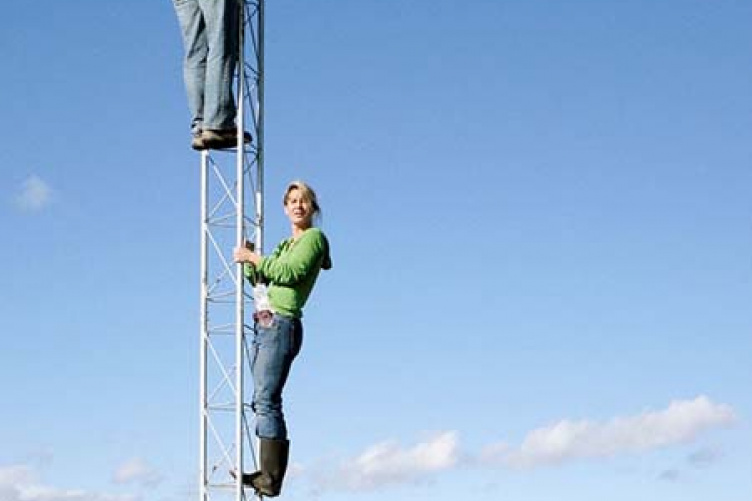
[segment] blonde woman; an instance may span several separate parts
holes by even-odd
[[[282,392],[293,361],[300,351],[303,336],[302,311],[311,292],[321,269],[329,270],[332,266],[328,242],[323,232],[313,225],[314,218],[321,213],[315,192],[303,181],[294,181],[287,187],[283,199],[284,210],[291,223],[291,236],[280,243],[270,255],[262,256],[246,248],[236,248],[234,252],[235,262],[244,263],[244,274],[253,284],[266,283],[271,311],[257,311],[251,357],[251,370],[254,384],[253,409],[256,415],[256,433],[260,440],[259,471],[243,475],[243,482],[253,487],[259,495],[273,497],[279,495],[287,466],[289,454],[289,443],[282,405]]]

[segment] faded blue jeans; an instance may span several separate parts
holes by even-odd
[[[230,129],[235,127],[236,106],[233,91],[233,78],[239,50],[238,29],[241,0],[172,0],[182,33],[185,55],[183,68],[185,84],[191,116],[191,126],[194,134],[204,129]]]
[[[256,416],[256,435],[261,438],[282,440],[287,439],[287,431],[282,406],[282,392],[293,361],[301,349],[303,337],[303,327],[300,319],[275,314],[270,327],[264,327],[256,322],[251,352],[251,370],[254,386],[252,408]]]

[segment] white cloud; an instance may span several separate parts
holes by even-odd
[[[605,423],[601,423],[584,420],[578,421],[563,420],[554,425],[530,431],[518,448],[511,448],[504,444],[496,444],[488,447],[481,456],[483,460],[513,467],[534,467],[547,464],[557,464],[571,459],[608,457],[624,453],[640,452],[675,444],[691,442],[703,431],[732,424],[736,418],[733,409],[727,405],[714,403],[703,395],[692,400],[674,401],[664,411],[648,412],[633,416],[615,418]]]
[[[154,468],[146,463],[142,458],[132,458],[121,465],[115,472],[113,477],[114,483],[124,484],[129,483],[138,484],[147,488],[155,488],[163,479],[162,475]]]
[[[389,485],[416,483],[428,479],[432,474],[453,468],[458,464],[459,459],[457,434],[451,431],[440,433],[423,443],[419,443],[409,448],[404,448],[394,441],[383,442],[372,446],[356,457],[343,463],[330,475],[316,475],[316,483],[319,491],[328,490],[367,491],[376,490]]]
[[[29,466],[23,465],[12,465],[8,466],[0,466],[0,500],[5,501],[139,501],[138,497],[127,495],[113,495],[93,493],[78,489],[62,489],[45,486],[39,483],[37,476]]]
[[[10,466],[0,467],[0,486],[23,484],[27,484],[32,482],[35,480],[33,472],[30,467],[23,465],[12,465]]]
[[[736,420],[735,412],[730,405],[713,403],[707,396],[699,396],[692,400],[673,401],[664,410],[644,412],[636,415],[614,418],[604,422],[563,420],[553,425],[533,430],[527,434],[520,446],[514,447],[504,443],[489,444],[478,455],[462,454],[457,432],[451,431],[442,432],[425,441],[406,448],[394,441],[387,441],[370,446],[359,455],[335,465],[320,460],[316,468],[296,467],[294,477],[313,482],[315,495],[328,491],[375,491],[386,487],[424,482],[460,467],[499,466],[509,468],[530,468],[545,465],[554,465],[577,459],[609,457],[623,454],[644,452],[667,446],[693,442],[702,433],[713,429],[732,425]],[[721,453],[710,449],[700,449],[686,459],[692,466],[702,466],[717,460]],[[680,477],[680,470],[665,470],[659,478],[674,481]]]
[[[21,184],[20,189],[15,198],[16,205],[22,210],[32,212],[39,211],[49,205],[53,197],[53,190],[46,182],[36,175],[31,175]]]

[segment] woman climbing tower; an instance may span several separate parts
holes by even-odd
[[[312,290],[321,269],[329,270],[332,266],[328,242],[323,232],[313,225],[314,218],[321,213],[315,192],[303,182],[295,181],[288,186],[283,197],[284,210],[291,223],[291,237],[281,242],[271,254],[263,257],[247,248],[236,248],[234,252],[235,262],[244,263],[244,274],[258,291],[258,285],[267,284],[268,307],[257,297],[251,360],[251,369],[254,385],[252,406],[256,416],[256,431],[260,444],[259,470],[253,473],[243,473],[243,483],[253,487],[259,495],[273,497],[279,495],[287,466],[289,454],[289,443],[282,405],[282,392],[293,361],[299,352],[303,339],[302,310]]]

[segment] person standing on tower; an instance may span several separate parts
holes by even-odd
[[[184,80],[191,116],[192,148],[197,150],[229,148],[237,145],[236,108],[233,92],[233,79],[239,51],[239,22],[243,0],[173,0],[182,35],[185,54],[183,69]],[[251,142],[250,134],[244,132],[244,142]]]
[[[253,487],[259,495],[273,497],[279,495],[288,463],[289,443],[282,405],[282,392],[293,361],[301,349],[303,337],[302,310],[313,288],[321,269],[328,270],[332,267],[328,240],[322,231],[313,225],[314,218],[321,213],[315,192],[303,181],[294,181],[287,187],[283,199],[284,210],[291,224],[291,237],[281,242],[271,254],[263,257],[247,248],[239,247],[234,250],[234,261],[244,264],[244,275],[253,283],[256,310],[251,357],[251,370],[254,386],[252,407],[256,415],[256,433],[260,440],[259,471],[242,474],[243,483]],[[261,284],[266,284],[267,298],[260,298],[257,292]]]

